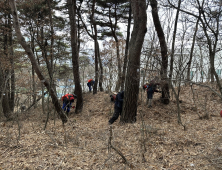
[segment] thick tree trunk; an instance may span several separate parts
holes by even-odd
[[[166,45],[165,37],[159,18],[157,5],[157,1],[155,0],[151,0],[150,3],[152,8],[152,12],[153,20],[157,34],[159,39],[161,50],[162,61],[160,75],[161,73],[162,85],[162,102],[165,104],[169,104],[169,88],[167,72],[168,64],[167,43]]]
[[[10,74],[10,70],[9,68],[5,68],[4,70],[3,68],[3,81],[5,85],[3,86],[5,87],[3,93],[3,97],[2,106],[4,115],[8,120],[11,119],[11,115],[10,102],[10,81],[9,81],[11,76]],[[8,57],[10,57],[9,54],[9,31],[5,28],[8,28],[9,24],[7,23],[9,22],[8,18],[8,14],[5,13],[5,25],[4,23],[5,29],[3,30],[4,40],[3,38],[4,46],[4,55],[3,55],[5,58],[7,60]],[[10,60],[7,61],[8,63]],[[6,2],[7,4],[7,1]]]
[[[129,57],[129,61],[126,78],[125,87],[123,110],[121,117],[121,122],[128,123],[132,123],[136,121],[137,109],[138,104],[137,103],[139,93],[140,71],[140,56],[145,34],[147,30],[146,25],[147,21],[146,8],[146,0],[138,0],[136,1],[132,1],[131,4],[134,21],[134,24],[131,38],[130,42]]]
[[[81,85],[79,67],[79,54],[77,40],[77,36],[76,13],[76,0],[67,0],[69,13],[70,22],[71,30],[71,38],[72,56],[73,72],[75,84],[75,92],[77,96],[76,113],[78,113],[82,111],[83,105],[82,89]]]
[[[50,89],[50,85],[48,81],[49,80],[46,80],[39,67],[32,52],[32,51],[26,42],[24,38],[21,33],[20,28],[19,22],[18,19],[18,15],[15,2],[14,0],[9,0],[10,5],[11,7],[13,18],[15,31],[17,36],[17,38],[19,42],[24,49],[28,56],[35,71],[37,75],[40,80],[46,87],[49,92],[50,95],[52,99],[52,101],[56,110],[60,117],[63,123],[67,122],[67,118],[63,112],[63,111],[58,100],[57,96],[55,92],[51,87]]]

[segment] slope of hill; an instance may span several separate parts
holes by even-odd
[[[76,115],[73,110],[68,122],[64,127],[58,117],[54,122],[54,113],[50,113],[50,119],[44,131],[46,116],[41,113],[41,107],[32,110],[27,113],[19,113],[19,122],[4,122],[1,119],[0,148],[0,169],[80,169],[88,170],[97,169],[112,169],[116,170],[125,169],[136,169],[140,170],[155,169],[159,170],[164,169],[176,170],[183,169],[207,169],[212,170],[217,169],[221,169],[222,159],[220,149],[222,146],[222,119],[219,114],[222,107],[221,100],[206,89],[195,87],[194,94],[194,98],[190,87],[182,87],[180,95],[180,103],[181,119],[186,128],[177,123],[177,107],[175,97],[171,97],[170,105],[163,105],[159,100],[160,94],[155,94],[152,108],[148,108],[145,104],[145,93],[140,94],[137,119],[137,123],[121,125],[119,120],[112,125],[108,125],[108,121],[114,110],[108,94],[101,92],[95,95],[88,93],[84,94],[84,108],[81,114]],[[209,119],[204,118],[204,113],[209,113]],[[203,116],[201,120],[198,115]]]

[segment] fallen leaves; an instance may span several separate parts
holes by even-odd
[[[71,114],[70,121],[64,130],[61,124],[61,121],[56,119],[54,124],[54,119],[48,122],[46,131],[42,131],[44,126],[41,120],[46,118],[42,115],[40,107],[29,114],[29,120],[22,119],[21,137],[17,143],[18,135],[18,128],[13,122],[1,123],[0,136],[0,169],[43,169],[47,167],[50,169],[76,169],[113,169],[162,169],[162,168],[174,170],[181,169],[216,169],[216,164],[221,164],[222,160],[216,159],[220,157],[222,150],[219,144],[222,142],[222,128],[220,125],[222,121],[221,117],[211,117],[210,120],[199,120],[193,105],[192,100],[187,100],[189,98],[189,90],[180,97],[184,101],[181,105],[184,114],[182,114],[182,121],[186,123],[188,130],[184,131],[182,126],[178,125],[177,120],[177,106],[172,102],[168,105],[164,105],[158,101],[158,95],[155,95],[155,105],[149,110],[143,100],[138,109],[143,116],[138,116],[137,122],[133,124],[120,125],[118,119],[113,125],[113,137],[112,142],[114,146],[123,153],[130,165],[125,164],[120,156],[113,151],[108,149],[109,128],[108,121],[113,111],[113,104],[110,104],[110,99],[108,94],[101,92],[95,95],[91,94],[86,94],[87,100],[82,114]],[[209,113],[222,108],[221,102],[215,103],[218,100],[209,101],[208,108]],[[144,124],[142,127],[142,120]]]

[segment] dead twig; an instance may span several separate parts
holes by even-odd
[[[112,136],[112,127],[111,125],[109,130],[110,132],[110,136],[108,142],[108,148],[109,152],[111,148],[112,149],[121,156],[124,161],[124,163],[130,167],[131,168],[135,167],[127,161],[127,160],[121,151],[116,148],[111,144]]]
[[[104,167],[107,161],[111,159],[113,156],[114,155],[110,155],[104,162],[101,169],[104,169]]]

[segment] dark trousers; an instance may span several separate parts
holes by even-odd
[[[153,97],[154,92],[147,92],[147,97],[148,99],[152,99]]]
[[[89,88],[90,93],[92,89],[91,87],[91,83],[88,82],[87,85]]]
[[[63,104],[62,109],[68,114],[70,111],[71,103],[66,97],[63,101]]]
[[[113,124],[118,118],[120,114],[121,116],[122,111],[122,108],[120,108],[116,106],[114,107],[115,111],[112,117],[109,121],[110,124]]]

